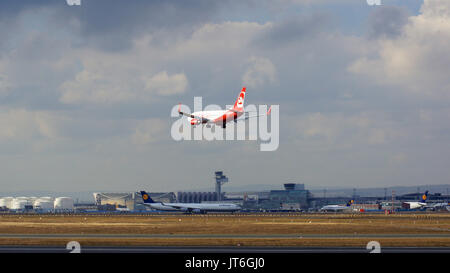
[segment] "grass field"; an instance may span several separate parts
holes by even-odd
[[[245,215],[220,214],[195,215],[154,215],[148,216],[124,215],[120,216],[16,215],[0,215],[0,245],[65,245],[68,241],[75,240],[84,245],[101,246],[196,246],[323,246],[363,246],[373,239],[385,246],[450,247],[450,213],[439,214],[394,214],[390,215],[368,214],[266,214]]]

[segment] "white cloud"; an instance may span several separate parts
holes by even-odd
[[[0,60],[5,65],[0,67],[0,93],[12,89],[11,81],[16,89],[33,86],[34,90],[42,90],[52,97],[55,87],[60,94],[59,101],[65,104],[113,104],[141,102],[150,103],[155,102],[155,96],[165,96],[182,94],[189,88],[191,75],[195,76],[198,84],[200,74],[203,85],[213,86],[224,85],[216,79],[230,82],[230,76],[238,75],[235,82],[240,80],[248,67],[246,80],[255,85],[275,81],[275,68],[268,58],[250,58],[249,64],[244,61],[249,57],[250,44],[255,37],[271,27],[271,23],[261,24],[253,22],[225,22],[218,24],[205,24],[197,28],[189,35],[176,36],[171,43],[160,43],[168,35],[161,33],[144,34],[134,39],[129,50],[115,52],[103,51],[97,48],[75,47],[69,42],[55,42],[54,39],[43,33],[29,35],[33,38],[24,38],[22,45],[13,51],[5,52]],[[30,48],[37,47],[42,54],[35,53],[29,56]]]
[[[131,101],[131,102],[140,101],[151,102],[154,95],[172,95],[182,93],[186,90],[188,83],[186,75],[182,73],[172,75],[168,75],[166,71],[163,71],[150,78],[143,77],[144,71],[139,72],[140,76],[124,71],[118,71],[114,67],[113,69],[105,67],[99,69],[87,66],[84,70],[77,74],[74,80],[64,82],[61,86],[62,94],[60,101],[68,104],[83,103],[112,104]]]
[[[108,73],[107,68],[103,71],[97,70],[91,70],[87,68],[76,75],[74,80],[64,82],[61,86],[62,94],[60,100],[64,103],[70,104],[87,102],[92,103],[115,103],[123,101],[128,101],[136,98],[136,95],[130,91],[128,84]]]
[[[399,37],[395,39],[382,39],[378,41],[378,47],[372,47],[376,50],[369,51],[367,55],[355,61],[349,68],[351,72],[364,75],[382,85],[393,85],[405,91],[425,95],[432,98],[450,98],[450,78],[448,74],[450,67],[450,1],[442,0],[425,0],[419,15],[409,17],[409,21],[403,28]]]
[[[187,70],[191,73],[197,73],[203,70],[215,75],[208,75],[202,74],[202,81],[211,81],[218,78],[224,79],[224,73],[231,75],[235,73],[244,74],[243,68],[247,69],[243,80],[251,86],[257,86],[267,83],[273,83],[276,78],[275,68],[269,59],[260,57],[253,57],[248,60],[248,66],[244,68],[245,62],[240,61],[248,58],[248,45],[258,34],[271,27],[271,23],[261,24],[250,22],[225,22],[220,24],[206,24],[196,29],[190,36],[181,38],[174,43],[161,46],[156,36],[152,35],[143,35],[135,40],[131,49],[123,52],[102,52],[94,49],[74,50],[67,52],[67,55],[75,55],[82,65],[82,70],[71,79],[65,80],[60,86],[61,94],[60,101],[67,104],[91,103],[96,104],[115,104],[126,102],[142,101],[152,103],[154,96],[164,96],[180,94],[185,92],[189,85],[188,76],[182,71]]]
[[[243,76],[242,80],[244,85],[255,88],[260,87],[266,84],[270,83],[274,83],[276,80],[276,69],[272,62],[268,58],[258,57],[253,56],[248,59],[249,66]]]
[[[408,158],[406,154],[402,153],[398,153],[393,155],[388,159],[388,164],[394,167],[398,167],[398,165],[401,165],[407,162]]]
[[[163,71],[145,80],[145,88],[147,91],[161,95],[171,95],[183,93],[186,90],[188,83],[186,75],[183,73],[176,74],[169,76],[166,71]]]
[[[338,113],[311,113],[299,116],[293,122],[297,134],[301,136],[303,140],[332,145],[335,147],[350,147],[353,145],[371,145],[386,144],[398,138],[403,135],[401,128],[385,116],[374,113],[364,113],[348,116]]]
[[[260,24],[255,22],[224,22],[220,24],[206,24],[195,30],[190,39],[177,45],[177,51],[183,54],[196,55],[200,56],[204,54],[208,55],[212,53],[229,53],[237,51],[241,51],[247,47],[249,42],[253,40],[257,35],[263,31],[271,28],[273,24],[269,22],[264,24]]]
[[[147,119],[138,123],[135,129],[134,133],[131,137],[132,143],[139,145],[143,145],[156,142],[163,139],[165,134],[167,137],[169,134],[168,127],[167,123],[159,119]]]
[[[15,140],[29,140],[41,137],[52,139],[58,138],[58,133],[56,125],[58,117],[48,112],[40,111],[30,111],[23,109],[9,109],[0,112],[0,129],[0,141]]]
[[[7,75],[6,76],[4,65],[3,66],[1,61],[0,64],[0,95],[8,94],[12,87]]]
[[[425,122],[431,122],[433,118],[432,117],[433,115],[432,111],[431,111],[427,109],[420,109],[419,112],[419,117],[420,121]]]
[[[78,51],[74,50],[70,53],[78,58],[82,64],[82,70],[76,74],[74,78],[64,81],[60,86],[61,94],[60,101],[67,104],[91,103],[94,104],[116,104],[126,102],[153,102],[154,96],[179,94],[185,92],[188,85],[188,81],[187,76],[183,73],[176,73],[170,74],[165,70],[159,70],[162,56],[168,52],[161,53],[157,50],[151,48],[150,43],[152,37],[146,36],[135,42],[131,50],[117,53],[103,52],[94,49],[90,50],[87,49]]]

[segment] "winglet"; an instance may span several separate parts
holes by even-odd
[[[272,107],[271,105],[268,111],[267,110],[267,115],[270,115],[271,111],[271,107]]]
[[[181,108],[181,103],[179,103],[178,112],[181,116],[182,115]]]

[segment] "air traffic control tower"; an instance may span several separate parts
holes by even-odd
[[[223,175],[223,171],[216,171],[215,174],[216,183],[215,190],[217,194],[218,198],[218,201],[222,201],[221,187],[224,183],[228,182],[228,177],[227,177]]]

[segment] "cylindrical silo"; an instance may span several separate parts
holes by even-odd
[[[54,202],[52,200],[44,199],[38,199],[34,202],[33,207],[34,205],[34,209],[39,210],[44,212],[48,212],[52,210],[53,210],[54,206]]]
[[[9,209],[11,207],[11,203],[14,198],[12,197],[3,197],[0,202],[0,207],[5,207]]]
[[[11,202],[10,209],[13,210],[24,210],[26,205],[30,205],[30,204],[26,199],[22,198],[14,198]]]
[[[54,209],[57,210],[63,210],[67,211],[75,209],[74,208],[74,201],[72,198],[68,197],[56,197],[54,203]]]

